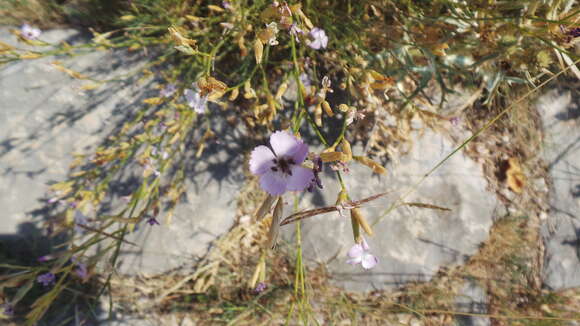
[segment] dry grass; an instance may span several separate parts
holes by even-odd
[[[204,324],[222,323],[239,325],[284,324],[287,320],[304,324],[371,325],[453,325],[458,317],[490,317],[492,325],[561,325],[571,319],[580,319],[580,291],[549,292],[541,288],[540,274],[543,248],[539,236],[539,216],[545,207],[546,193],[535,185],[546,177],[538,153],[529,149],[538,148],[542,138],[533,105],[527,104],[513,110],[488,133],[492,136],[484,135],[473,142],[465,152],[482,163],[491,189],[502,198],[509,214],[496,220],[488,239],[466,265],[444,267],[430,282],[410,285],[395,292],[379,291],[367,294],[349,293],[330,284],[330,277],[323,266],[307,270],[308,303],[302,314],[288,319],[297,309],[292,310],[300,301],[294,290],[295,261],[289,247],[267,254],[268,265],[276,268],[268,272],[268,290],[257,296],[247,285],[252,276],[265,240],[268,221],[254,224],[243,223],[253,213],[263,198],[255,191],[257,184],[252,182],[242,191],[238,203],[238,215],[242,222],[219,240],[203,262],[192,269],[197,271],[189,276],[173,275],[149,279],[135,278],[129,282],[125,279],[115,282],[120,286],[114,296],[125,299],[121,306],[139,313],[149,312],[152,307],[160,319],[170,315]],[[480,315],[458,310],[456,302],[462,288],[468,282],[475,283],[485,291],[488,302],[487,314]],[[520,159],[526,182],[520,195],[509,189],[501,163],[511,157]],[[466,111],[468,127],[477,128],[502,108],[473,108]],[[436,129],[446,122],[439,118],[423,114],[427,124]],[[135,293],[128,298],[122,293]]]

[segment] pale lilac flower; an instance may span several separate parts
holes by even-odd
[[[266,146],[262,145],[255,148],[251,153],[250,166],[250,171],[255,175],[260,176],[260,185],[265,191],[274,196],[282,195],[285,191],[300,191],[306,188],[314,177],[313,170],[301,166],[308,153],[308,146],[287,131],[278,131],[270,136],[270,143],[272,150]]]
[[[460,117],[456,116],[454,117],[452,117],[449,119],[450,123],[454,126],[458,126],[460,122]]]
[[[311,81],[308,75],[309,74],[303,73],[299,75],[300,82],[302,83],[304,87],[308,89],[311,85]]]
[[[184,95],[185,97],[189,106],[194,109],[196,113],[202,114],[204,113],[206,108],[208,99],[208,95],[202,96],[198,90],[186,89],[185,88]]]
[[[160,96],[166,98],[171,97],[177,90],[177,89],[176,85],[171,83],[172,84],[167,84],[160,92]]]
[[[37,40],[41,33],[41,31],[39,28],[33,27],[26,23],[22,25],[20,31],[23,38],[30,40]]]
[[[363,239],[361,244],[355,244],[348,252],[348,256],[351,258],[347,260],[347,263],[355,265],[360,263],[364,269],[370,269],[374,267],[378,263],[378,259],[376,257],[369,253],[369,247],[365,239]]]
[[[312,40],[307,41],[307,45],[309,46],[313,49],[318,50],[322,48],[327,48],[328,38],[324,30],[323,30],[319,28],[315,27],[310,31],[309,35]]]
[[[38,282],[44,285],[45,287],[54,284],[56,279],[55,275],[52,273],[48,272],[43,274],[42,274],[37,277],[37,282]]]
[[[229,1],[222,1],[222,7],[227,10],[232,10],[232,7]]]
[[[290,31],[289,31],[292,36],[294,36],[297,43],[300,43],[300,38],[299,40],[298,34],[304,35],[305,34],[304,30],[300,29],[296,23],[293,23],[290,28]]]
[[[161,151],[158,147],[154,147],[151,151],[151,156],[156,157],[159,159],[160,158],[164,160],[168,158],[169,156],[169,154],[165,151]]]
[[[258,294],[266,290],[267,286],[264,282],[259,282],[256,286],[253,293]]]

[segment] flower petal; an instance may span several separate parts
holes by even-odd
[[[361,264],[364,269],[370,269],[377,265],[378,261],[378,259],[374,256],[370,254],[364,254],[362,257],[362,259]]]
[[[308,153],[308,146],[298,139],[293,135],[286,131],[278,131],[270,136],[270,143],[275,154],[279,157],[291,157],[294,161],[295,164],[301,164],[305,159]]]
[[[364,238],[363,237],[361,245],[364,251],[368,251],[370,248],[368,244]]]
[[[263,190],[274,196],[278,196],[283,194],[286,190],[286,184],[287,182],[285,177],[279,172],[275,172],[270,170],[261,175],[260,180],[260,184]]]
[[[355,244],[350,248],[348,252],[348,256],[351,258],[355,258],[360,257],[362,256],[364,251],[361,245],[359,244]]]
[[[287,178],[287,182],[286,189],[292,191],[301,191],[305,189],[311,182],[314,178],[313,170],[297,165],[293,165],[291,168],[292,175]]]
[[[275,157],[271,150],[267,147],[262,145],[257,147],[252,151],[250,160],[249,164],[251,173],[255,175],[261,175],[268,171],[275,165],[273,161]]]
[[[189,106],[194,109],[197,113],[202,114],[204,113],[208,98],[207,96],[201,97],[199,92],[189,89],[185,89],[184,92],[184,96],[185,96]]]

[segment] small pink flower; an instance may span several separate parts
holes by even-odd
[[[312,40],[308,41],[307,44],[309,46],[313,49],[318,50],[322,48],[327,48],[328,38],[324,30],[323,30],[319,28],[315,27],[310,31],[309,35]]]
[[[39,28],[33,27],[28,24],[22,24],[20,31],[23,38],[30,40],[37,40],[41,33],[41,31]]]
[[[374,267],[378,263],[378,259],[376,257],[369,253],[369,246],[364,238],[361,244],[356,244],[349,250],[348,255],[351,258],[347,260],[347,263],[355,265],[360,263],[364,269],[370,269]]]
[[[270,140],[271,149],[263,145],[257,147],[251,152],[250,167],[250,171],[255,175],[260,176],[260,185],[265,191],[274,196],[282,195],[285,191],[301,191],[308,187],[314,178],[313,170],[301,166],[305,159],[308,153],[308,146],[287,131],[278,131],[271,135]]]

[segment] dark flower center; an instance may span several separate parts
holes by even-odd
[[[291,168],[291,166],[296,164],[292,158],[281,157],[272,160],[275,165],[274,167],[271,167],[271,170],[275,172],[281,171],[283,173],[290,176],[292,175]]]

